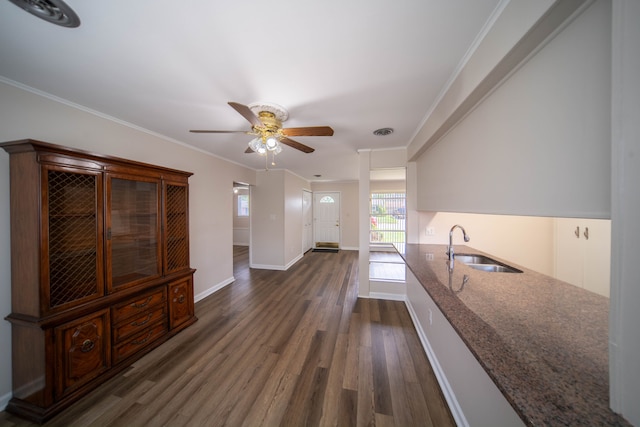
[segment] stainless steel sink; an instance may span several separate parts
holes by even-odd
[[[483,255],[475,254],[455,254],[453,258],[467,265],[472,268],[488,272],[517,273],[522,273],[522,271],[518,269],[505,264]]]

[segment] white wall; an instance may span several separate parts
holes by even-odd
[[[306,180],[286,170],[257,171],[256,186],[252,188],[251,199],[251,266],[255,268],[285,270],[303,256],[302,244],[303,226],[302,204],[303,190],[310,190],[310,185]]]
[[[3,150],[0,154],[0,318],[3,319],[11,313],[11,268],[10,233],[10,203],[9,157]],[[4,409],[11,396],[12,386],[11,353],[11,328],[9,322],[0,319],[0,347],[4,350],[0,351],[0,409]],[[0,121],[2,116],[0,112]]]
[[[416,134],[407,150],[409,159],[413,161],[448,131],[450,127],[463,117],[473,105],[489,91],[494,84],[508,74],[515,61],[527,55],[537,40],[553,30],[552,25],[557,16],[571,13],[571,9],[557,13],[551,11],[554,5],[560,5],[559,9],[577,7],[584,1],[562,2],[555,2],[551,0],[532,1],[528,0],[511,0],[500,3],[503,7],[499,10],[492,22],[488,22],[486,31],[478,38],[476,46],[472,46],[468,57],[463,59],[463,63],[458,73],[428,113],[423,125]],[[528,39],[525,44],[522,39]],[[546,15],[549,19],[543,20]]]
[[[610,323],[610,359],[612,408],[620,412],[634,425],[640,426],[640,406],[637,401],[640,394],[640,340],[640,311],[638,307],[640,300],[640,238],[640,193],[638,185],[640,181],[640,86],[638,79],[640,67],[640,3],[636,0],[613,0],[613,50],[612,143],[613,147],[612,236],[612,277]]]
[[[283,239],[285,226],[284,193],[284,170],[257,171],[256,185],[252,188],[251,221],[252,234],[251,239],[251,266],[255,268],[276,269],[283,269],[284,263],[284,243]]]
[[[406,192],[406,181],[388,180],[370,180],[370,190],[372,193],[377,192]]]
[[[611,46],[610,3],[598,2],[577,18],[482,102],[446,135],[418,159],[418,209],[429,211],[465,212],[543,216],[601,218],[610,218],[611,147],[610,142],[610,64]]]
[[[105,118],[4,83],[0,81],[0,141],[5,141],[30,138],[90,151],[193,172],[190,182],[190,245],[191,265],[197,269],[194,281],[196,299],[206,296],[211,290],[230,282],[233,277],[232,238],[233,181],[255,183],[255,171],[244,168],[129,126]],[[9,156],[4,150],[0,150],[0,269],[0,318],[7,316],[10,311],[9,170]],[[11,393],[11,339],[9,323],[3,320],[0,323],[0,345],[3,349],[0,353],[0,407],[4,406]]]
[[[284,233],[284,245],[285,265],[290,265],[296,262],[303,254],[303,235],[304,231],[303,210],[303,190],[310,190],[310,184],[304,179],[288,171],[285,173],[284,192],[285,224]]]

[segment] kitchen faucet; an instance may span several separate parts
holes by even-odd
[[[465,230],[462,226],[458,225],[454,225],[451,229],[449,233],[449,244],[447,252],[451,267],[453,264],[452,265],[454,258],[453,237],[453,233],[456,228],[460,228],[463,234],[463,237],[465,242],[469,242],[470,239]]]

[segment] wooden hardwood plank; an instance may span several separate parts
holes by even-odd
[[[372,359],[373,381],[374,385],[373,389],[374,395],[375,409],[376,413],[389,415],[393,415],[391,393],[389,382],[389,376],[384,344],[383,337],[383,329],[379,325],[373,324],[372,329],[372,344],[371,349]],[[370,305],[377,306],[375,302]]]
[[[354,313],[351,316],[347,345],[347,353],[343,378],[343,388],[356,391],[358,390],[358,368],[359,364],[361,325],[362,322],[360,313]]]
[[[357,398],[357,426],[368,426],[375,425],[375,405],[374,390],[372,352],[370,348],[365,346],[360,346],[359,367]]]
[[[356,251],[341,251],[335,254],[309,252],[287,271],[252,270],[248,266],[248,247],[235,247],[234,252],[234,272],[235,282],[196,304],[198,322],[148,354],[126,370],[48,422],[45,426],[196,426],[248,426],[301,425],[316,426],[396,425],[455,426],[403,302],[362,299],[357,297],[358,255]],[[33,427],[32,423],[3,412],[0,416],[0,427]]]
[[[348,344],[348,334],[339,334],[336,340],[336,344],[334,348],[333,358],[329,366],[327,384],[322,409],[322,416],[317,425],[328,426],[345,425],[343,424],[338,424],[341,406],[342,390],[343,378],[345,370]]]
[[[411,409],[409,402],[418,398],[420,402],[425,402],[421,392],[418,396],[408,394],[406,380],[403,375],[392,374],[388,376],[389,380],[390,398],[393,409],[392,413],[395,425],[404,426],[416,425],[425,426],[425,420],[418,419]],[[385,354],[385,359],[387,363],[386,371],[393,373],[402,373],[402,368],[398,354],[398,349],[392,331],[388,330],[384,330],[382,334],[383,338],[383,350]]]

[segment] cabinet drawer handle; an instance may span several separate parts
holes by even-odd
[[[140,322],[135,321],[131,323],[131,326],[141,326],[149,322],[149,321],[152,317],[152,313],[149,313],[146,319]]]
[[[95,343],[91,340],[90,339],[86,339],[82,344],[81,347],[81,352],[86,353],[90,352],[95,347]]]
[[[133,340],[131,343],[135,345],[138,345],[146,343],[153,334],[153,331],[149,331],[149,332],[145,338],[143,339],[137,340]]]
[[[182,294],[176,299],[173,300],[176,301],[181,304],[184,303],[185,299],[185,298],[184,294]]]
[[[144,303],[138,304],[134,302],[129,306],[136,308],[142,308],[148,305],[148,304],[152,299],[154,297],[150,296],[149,296]]]

